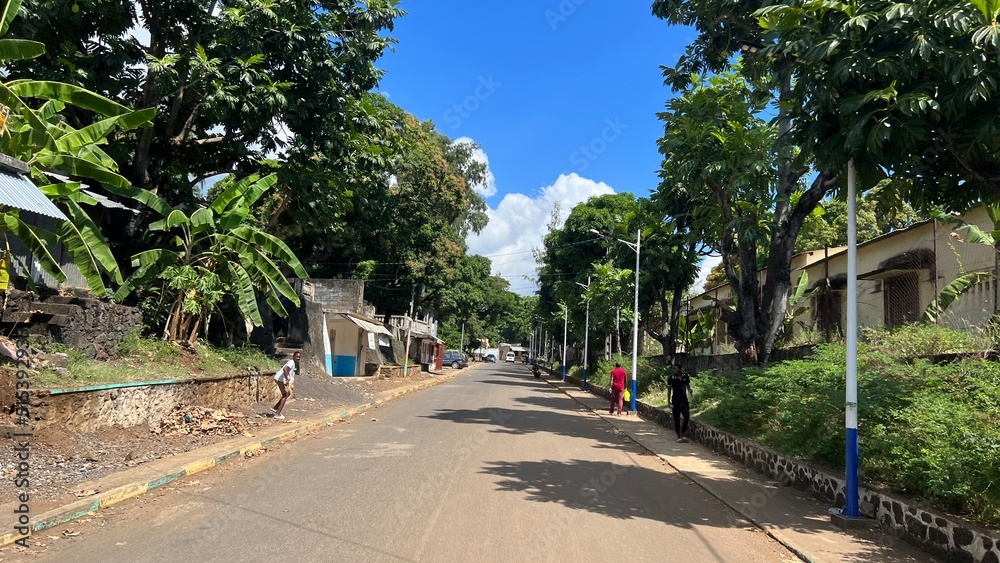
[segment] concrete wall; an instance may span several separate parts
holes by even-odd
[[[364,280],[316,279],[306,279],[303,284],[303,294],[306,298],[322,305],[324,310],[331,312],[349,312],[364,313]]]
[[[178,405],[198,406],[217,409],[226,408],[236,409],[253,403],[277,401],[279,395],[271,373],[211,378],[193,378],[166,382],[108,385],[72,390],[33,390],[31,412],[36,429],[51,425],[65,426],[84,431],[104,426],[130,427],[157,421]]]

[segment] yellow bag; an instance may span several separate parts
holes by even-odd
[[[624,401],[629,402],[631,401],[631,393],[630,391],[627,387],[623,392],[623,397]]]

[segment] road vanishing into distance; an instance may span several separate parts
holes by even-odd
[[[34,561],[100,562],[255,561],[294,562],[330,561],[441,562],[498,561],[707,561],[744,562],[797,561],[793,555],[701,489],[560,392],[533,378],[525,365],[500,363],[474,366],[448,382],[392,402],[363,415],[269,451],[257,458],[231,463],[126,502],[90,522],[72,526],[80,535],[53,541],[29,558]]]

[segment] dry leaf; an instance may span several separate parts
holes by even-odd
[[[78,491],[74,494],[78,497],[81,497],[90,496],[98,493],[99,491],[95,489],[87,489],[89,490],[84,490]]]

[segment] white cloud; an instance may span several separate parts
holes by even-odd
[[[495,209],[488,209],[489,225],[478,235],[470,235],[468,242],[470,254],[480,254],[492,259],[493,273],[501,275],[511,283],[511,290],[522,295],[532,294],[537,288],[535,281],[536,265],[532,253],[532,249],[540,249],[550,221],[551,214],[557,203],[560,209],[560,215],[557,227],[561,227],[572,208],[594,196],[616,193],[613,188],[602,182],[597,182],[574,173],[560,175],[552,185],[541,188],[535,196],[518,193],[508,193]]]
[[[472,187],[475,191],[485,198],[493,196],[497,193],[497,187],[495,177],[489,167],[489,160],[487,155],[482,149],[477,147],[472,153],[472,158],[478,162],[486,165],[485,181]],[[464,143],[475,144],[475,141],[469,137],[463,137],[456,138],[453,142],[455,144]]]
[[[692,290],[696,293],[701,293],[706,289],[705,284],[706,286],[707,277],[715,266],[721,262],[721,257],[717,256],[706,256],[700,264],[698,278]]]

